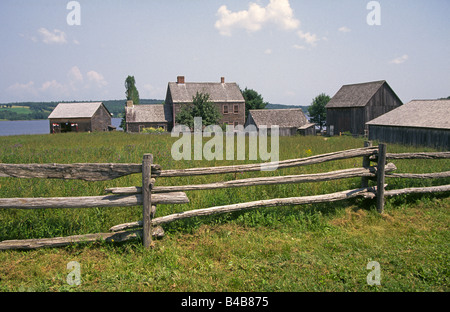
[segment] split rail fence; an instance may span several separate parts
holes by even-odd
[[[93,207],[119,207],[142,206],[142,220],[113,226],[108,233],[101,233],[39,239],[7,240],[0,242],[0,250],[63,246],[69,244],[101,240],[109,242],[122,242],[130,239],[141,238],[145,248],[152,246],[152,239],[165,236],[161,225],[182,219],[266,207],[298,205],[338,201],[358,197],[376,199],[378,212],[383,213],[385,197],[413,193],[450,192],[450,185],[390,190],[386,190],[385,178],[406,178],[429,179],[450,177],[450,171],[434,173],[418,174],[392,173],[398,168],[392,163],[387,163],[388,159],[450,159],[450,152],[388,154],[384,143],[374,147],[367,141],[365,147],[302,158],[281,161],[274,163],[252,164],[170,170],[164,170],[158,165],[153,163],[153,156],[145,153],[141,164],[104,163],[100,164],[89,163],[77,164],[0,164],[0,177],[66,179],[79,179],[89,181],[105,181],[136,173],[142,173],[142,186],[109,188],[105,190],[110,195],[100,196],[44,198],[0,198],[0,209],[88,208]],[[190,202],[185,191],[217,189],[264,185],[304,183],[325,181],[356,177],[361,177],[361,188],[320,195],[269,199],[186,211],[159,217],[155,217],[157,205],[168,204],[181,204]],[[261,171],[261,168],[275,165],[279,169],[309,165],[362,156],[362,167],[322,173],[250,178],[204,184],[175,186],[155,186],[155,182],[158,177],[177,177]],[[369,187],[369,180],[376,181],[376,186]],[[377,163],[372,167],[371,162]]]

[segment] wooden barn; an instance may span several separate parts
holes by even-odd
[[[51,113],[48,118],[50,121],[50,133],[73,132],[83,132],[104,131],[108,131],[111,126],[111,114],[102,102],[91,102],[89,103],[59,103]]]
[[[236,126],[245,124],[245,101],[238,85],[234,82],[226,83],[224,77],[221,77],[221,82],[185,82],[185,76],[177,76],[177,82],[169,82],[166,95],[165,103],[171,111],[172,121],[172,126],[175,126],[175,122],[176,116],[181,110],[182,105],[192,105],[193,98],[197,92],[209,94],[211,102],[215,103],[222,115],[220,122],[220,124],[223,124]]]
[[[353,135],[366,135],[368,130],[366,124],[367,122],[392,110],[402,105],[402,102],[385,80],[379,81],[347,85],[342,86],[338,92],[333,96],[326,106],[327,112],[327,130],[328,134],[332,133],[337,134],[345,132],[349,132]]]
[[[267,126],[269,134],[270,132],[270,127],[275,125],[279,126],[279,136],[289,136],[298,134],[307,135],[315,135],[315,124],[309,122],[301,108],[295,109],[272,109],[250,110],[248,116],[245,126],[254,125],[258,131],[261,126]]]
[[[394,143],[417,146],[423,146],[432,147],[441,150],[450,150],[450,100],[414,100],[393,110],[367,123],[369,130],[369,139],[387,143]]]
[[[133,105],[133,101],[127,101],[127,105],[125,109],[126,113],[126,127],[125,131],[130,132],[141,132],[142,129],[151,127],[154,128],[161,128],[167,131],[171,127],[172,121],[172,116],[170,108],[166,105],[162,104],[156,104],[144,105],[146,104]]]

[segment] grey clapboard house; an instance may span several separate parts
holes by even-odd
[[[125,109],[126,117],[126,129],[123,129],[127,132],[141,132],[145,128],[161,128],[167,131],[170,127],[172,122],[172,118],[171,111],[167,105],[161,104],[145,104],[133,105],[133,101],[127,101],[127,105]]]
[[[402,105],[402,102],[385,80],[371,82],[346,85],[342,86],[326,105],[327,115],[327,130],[329,134],[331,130],[336,134],[343,132],[349,132],[354,135],[365,135],[367,131],[366,123],[371,120],[388,112]]]
[[[387,143],[394,143],[417,146],[426,146],[435,148],[441,150],[450,150],[450,100],[414,100],[393,110],[367,123],[369,130],[369,139]]]
[[[267,126],[269,134],[270,132],[270,126],[279,126],[279,136],[287,136],[299,134],[308,135],[315,135],[315,124],[309,122],[301,108],[297,109],[272,109],[250,110],[248,116],[245,126],[254,125],[258,131],[261,126]]]
[[[48,118],[50,122],[50,133],[73,132],[83,132],[104,131],[108,131],[111,126],[111,115],[102,102],[90,102],[88,103],[59,103],[51,113]]]
[[[167,89],[165,103],[171,111],[172,119],[172,127],[175,126],[176,115],[180,112],[183,105],[192,105],[193,99],[197,92],[209,94],[210,99],[217,107],[222,116],[221,120],[218,122],[221,124],[231,125],[236,126],[245,124],[245,101],[238,85],[234,82],[225,83],[225,77],[221,77],[221,82],[185,82],[185,76],[177,76],[177,82],[169,82]]]

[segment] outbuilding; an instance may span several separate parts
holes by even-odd
[[[108,131],[109,127],[111,127],[111,114],[102,102],[90,102],[86,103],[59,103],[51,113],[48,118],[50,122],[50,133],[79,132]]]
[[[141,132],[145,128],[160,128],[167,131],[171,125],[172,121],[172,116],[170,108],[166,105],[162,104],[145,104],[133,105],[133,101],[127,101],[126,112],[126,132]]]
[[[258,131],[262,126],[266,126],[269,134],[271,126],[279,126],[279,136],[289,136],[298,134],[307,135],[315,135],[315,124],[309,122],[302,110],[303,109],[297,108],[295,109],[272,109],[250,110],[248,116],[245,126],[254,125]]]
[[[377,140],[384,143],[395,143],[407,145],[432,147],[441,150],[450,150],[450,100],[414,100],[366,123],[369,129],[369,140]]]
[[[333,135],[345,132],[349,132],[353,135],[366,135],[368,130],[366,124],[367,122],[392,110],[402,105],[402,102],[385,80],[370,82],[346,85],[342,86],[339,90],[330,100],[326,105],[327,115],[327,133]]]

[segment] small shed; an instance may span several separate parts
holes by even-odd
[[[142,129],[151,127],[156,128],[161,128],[167,131],[171,125],[172,120],[172,116],[169,105],[159,104],[146,104],[133,105],[131,101],[127,101],[126,112],[126,132],[141,132]]]
[[[450,150],[450,100],[414,100],[366,123],[369,129],[369,139],[387,143],[395,143],[407,145],[432,147],[441,150]]]
[[[327,115],[327,129],[334,129],[334,134],[345,132],[349,132],[354,135],[366,135],[368,130],[366,126],[367,122],[402,105],[402,102],[385,80],[370,82],[346,85],[342,86],[339,90],[330,100],[326,105]]]
[[[315,124],[309,122],[302,110],[303,109],[297,108],[295,109],[271,109],[249,110],[247,121],[245,126],[254,125],[258,130],[262,126],[267,126],[268,132],[270,134],[270,127],[275,125],[279,126],[279,136],[289,136],[298,134],[307,135],[315,135]]]
[[[48,118],[50,122],[50,133],[73,132],[83,132],[104,131],[108,131],[110,125],[111,127],[111,114],[102,102],[90,102],[86,103],[59,103],[51,113]]]

